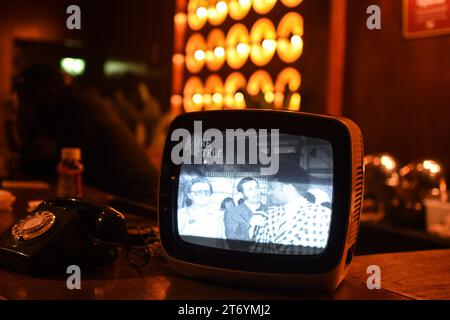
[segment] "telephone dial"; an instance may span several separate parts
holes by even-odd
[[[91,268],[103,266],[113,263],[117,257],[118,247],[127,241],[127,224],[123,215],[111,207],[99,205],[86,199],[74,198],[57,198],[42,203],[30,213],[21,219],[0,235],[0,265],[19,272],[34,275],[40,275],[64,272],[69,265],[77,265],[81,267]]]

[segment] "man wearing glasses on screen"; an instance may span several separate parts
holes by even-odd
[[[180,235],[201,237],[217,239],[224,239],[223,215],[219,210],[215,210],[211,204],[211,195],[213,194],[213,190],[211,184],[206,178],[198,177],[189,181],[186,187],[185,203],[186,207],[180,208],[178,211],[178,226]]]
[[[259,230],[267,225],[267,208],[261,201],[262,197],[260,187],[258,181],[249,177],[241,179],[237,186],[237,190],[243,194],[244,201],[236,207],[226,213],[224,218],[226,235],[227,239],[232,240],[253,241]]]

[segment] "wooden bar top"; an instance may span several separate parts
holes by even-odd
[[[347,277],[338,289],[334,292],[322,294],[243,287],[232,285],[214,284],[181,277],[172,270],[164,257],[152,258],[144,268],[137,270],[128,263],[125,257],[125,252],[121,251],[115,264],[95,271],[82,271],[81,290],[69,290],[66,285],[67,275],[40,277],[32,277],[0,268],[0,297],[7,299],[124,299],[128,300],[147,299],[275,299],[344,299],[369,300],[378,299],[382,300],[429,299],[450,299],[450,249],[358,256],[354,257]],[[32,200],[46,195],[13,191],[19,200],[12,214],[0,213],[0,232],[4,231],[19,216],[18,209],[23,213],[24,199]],[[378,265],[381,270],[381,289],[368,289],[366,282],[370,275],[366,269],[372,265]]]

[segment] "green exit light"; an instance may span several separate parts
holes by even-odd
[[[60,66],[63,71],[68,74],[72,76],[79,76],[83,74],[85,70],[86,65],[85,60],[77,58],[64,58],[60,60]]]

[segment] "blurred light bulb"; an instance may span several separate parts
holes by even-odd
[[[240,0],[238,1],[241,6],[247,6],[249,4],[250,0]]]
[[[223,47],[216,47],[214,50],[214,55],[219,58],[220,58],[224,57],[225,53],[225,51]]]
[[[275,96],[273,92],[272,92],[269,91],[264,94],[264,98],[267,103],[273,103],[275,98]]]
[[[206,105],[210,105],[211,103],[211,95],[209,94],[205,94],[203,97],[203,101]]]
[[[220,2],[217,2],[216,7],[217,12],[220,12],[221,13],[226,11],[227,10],[227,6],[226,2],[222,1],[218,1]]]
[[[298,35],[293,35],[290,40],[292,45],[297,48],[301,47],[302,43],[302,38]]]
[[[212,61],[214,58],[214,53],[210,51],[207,51],[206,54],[205,59],[208,61]]]
[[[220,104],[222,101],[222,95],[219,93],[214,93],[212,97],[212,101],[217,104]]]
[[[389,170],[393,170],[394,169],[396,165],[394,160],[389,156],[383,155],[381,158],[381,163],[385,168]]]
[[[196,50],[194,54],[194,56],[196,60],[201,61],[205,59],[205,52],[202,50]]]
[[[204,7],[198,7],[196,11],[196,15],[200,18],[204,18],[206,17],[208,12],[206,8]]]
[[[270,51],[275,50],[276,46],[276,41],[272,39],[266,39],[262,41],[262,47],[265,49],[263,50]]]
[[[428,170],[433,174],[439,173],[441,169],[440,170],[440,165],[433,161],[429,160],[425,160],[423,163],[423,167]]]
[[[174,65],[175,64],[180,65],[184,63],[184,58],[183,54],[178,53],[178,54],[173,55],[172,61]]]
[[[294,111],[298,111],[300,108],[301,97],[300,94],[296,93],[294,93],[291,97],[289,104],[289,105],[288,109]]]
[[[241,92],[237,92],[234,96],[235,101],[238,103],[242,103],[244,100],[244,96]]]
[[[179,12],[181,13],[177,13],[174,17],[174,20],[175,24],[180,25],[182,25],[186,23],[187,19],[186,15],[187,14]]]
[[[244,43],[239,43],[236,47],[237,52],[241,55],[245,55],[248,51],[248,45]]]
[[[170,99],[171,104],[175,106],[181,106],[181,105],[183,101],[183,99],[181,95],[172,95]]]
[[[197,93],[193,95],[192,100],[195,104],[201,104],[203,102],[203,98],[201,94]]]

